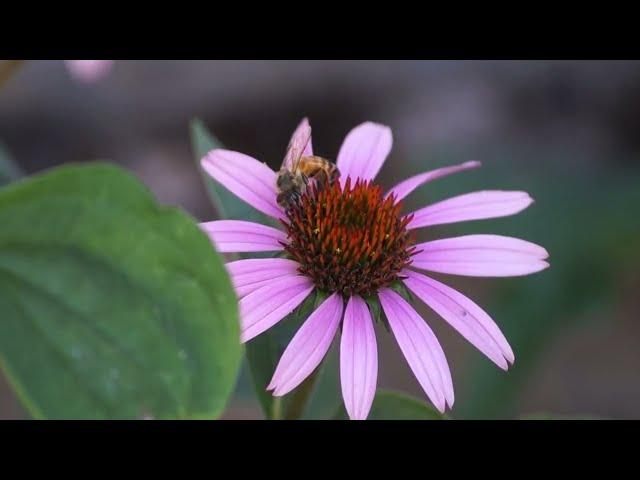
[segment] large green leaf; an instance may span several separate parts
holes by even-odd
[[[368,420],[443,420],[448,418],[423,401],[398,392],[383,390],[377,390],[368,418]],[[343,405],[334,417],[336,419],[347,419],[347,415]]]
[[[221,413],[233,388],[241,361],[236,298],[220,257],[193,221],[178,210],[157,205],[149,191],[134,178],[116,167],[100,164],[85,166],[66,166],[0,189],[0,361],[13,387],[34,418],[215,418]]]
[[[23,175],[20,169],[14,161],[2,143],[0,141],[0,186],[2,186],[12,182],[18,179]]]

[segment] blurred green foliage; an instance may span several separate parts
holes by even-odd
[[[510,151],[506,146],[499,153],[488,149],[480,158],[490,158],[480,170],[457,175],[454,179],[437,181],[416,192],[411,199],[411,208],[464,192],[489,189],[515,189],[528,191],[536,201],[527,211],[513,217],[443,226],[421,233],[429,239],[439,237],[476,233],[493,233],[518,237],[543,245],[550,253],[550,268],[530,277],[499,279],[472,279],[480,283],[488,282],[493,289],[491,299],[480,302],[502,329],[514,350],[517,361],[507,374],[502,372],[476,352],[470,357],[470,364],[464,379],[456,381],[457,401],[451,416],[457,418],[514,418],[517,414],[518,396],[546,351],[557,336],[580,327],[595,317],[607,321],[607,311],[618,303],[616,286],[640,265],[640,225],[638,208],[640,204],[640,170],[629,167],[615,171],[593,166],[591,171],[579,170],[569,162],[571,157],[545,152],[528,152],[533,157],[515,164],[507,160],[521,150]],[[428,169],[469,158],[462,152],[432,152],[433,163],[429,162]]]

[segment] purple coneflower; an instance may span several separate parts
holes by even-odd
[[[340,181],[324,188],[310,187],[292,207],[283,210],[276,201],[276,173],[265,164],[244,154],[220,149],[212,150],[201,161],[206,172],[242,200],[282,223],[283,230],[247,221],[223,220],[200,224],[220,252],[282,252],[285,258],[242,259],[226,264],[239,298],[242,342],[249,341],[290,314],[316,289],[327,296],[293,337],[282,356],[267,390],[280,397],[295,389],[320,364],[342,323],[340,346],[340,375],[344,403],[350,419],[366,419],[374,397],[377,379],[377,349],[371,304],[380,304],[388,326],[423,390],[441,413],[454,404],[454,393],[449,367],[443,351],[432,330],[402,294],[402,284],[503,370],[515,361],[511,347],[493,320],[468,297],[417,270],[481,277],[520,276],[548,268],[546,249],[527,241],[499,235],[468,235],[415,244],[412,231],[427,226],[513,215],[527,208],[533,201],[526,192],[489,190],[461,195],[403,214],[401,200],[421,185],[447,175],[479,167],[479,161],[429,171],[403,181],[385,193],[374,180],[392,147],[392,133],[388,127],[368,122],[353,129],[344,140],[336,162],[341,174]],[[292,145],[311,133],[305,118],[292,137]],[[303,154],[313,154],[310,140]]]
[[[111,69],[113,64],[113,60],[66,60],[65,63],[70,74],[78,81],[89,83],[97,81],[106,76]]]

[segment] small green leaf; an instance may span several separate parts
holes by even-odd
[[[397,293],[402,297],[409,303],[413,303],[415,300],[411,292],[402,281],[395,281],[391,284],[390,288]]]
[[[370,296],[365,299],[372,317],[375,323],[382,323],[386,331],[390,333],[391,332],[387,317],[385,313],[380,304],[379,300],[377,296]]]
[[[23,175],[20,169],[10,155],[1,142],[0,145],[0,187],[4,185],[8,184],[22,177]]]
[[[102,164],[65,166],[0,189],[0,362],[15,390],[34,418],[215,418],[221,413],[233,389],[240,364],[241,350],[235,295],[221,259],[192,219],[176,209],[159,206],[145,187],[119,168]]]
[[[378,390],[374,399],[371,410],[367,419],[370,420],[444,420],[448,418],[423,401],[398,392],[382,390]],[[343,405],[333,418],[343,420],[348,418]]]
[[[295,332],[311,311],[314,300],[319,301],[312,294],[303,305],[282,321],[246,344],[246,352],[249,368],[257,396],[267,418],[278,418],[286,413],[288,398],[276,399],[266,389],[281,355]],[[190,126],[192,145],[199,171],[201,172],[211,200],[218,213],[220,219],[233,219],[253,221],[267,225],[273,224],[273,221],[238,198],[204,172],[200,165],[200,160],[211,150],[215,148],[223,148],[221,144],[206,128],[200,120],[194,119]],[[237,255],[233,258],[242,258],[242,255]],[[308,386],[301,384],[300,389]]]

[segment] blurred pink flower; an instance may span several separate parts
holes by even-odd
[[[65,60],[65,63],[69,72],[73,78],[79,81],[89,83],[97,81],[105,77],[111,69],[113,65],[113,60]]]
[[[439,315],[499,367],[505,370],[515,361],[512,349],[494,321],[473,300],[418,270],[470,276],[497,277],[526,275],[548,268],[546,249],[527,241],[499,235],[468,235],[413,244],[413,229],[463,221],[502,217],[518,213],[533,203],[531,197],[523,191],[484,190],[457,196],[402,215],[400,201],[420,186],[441,177],[479,167],[480,162],[469,162],[416,175],[391,188],[386,194],[373,181],[393,146],[390,128],[368,122],[355,127],[344,140],[336,162],[341,173],[340,182],[324,189],[312,188],[293,206],[284,211],[276,201],[276,174],[267,165],[244,154],[220,149],[212,150],[200,161],[206,172],[241,199],[263,213],[281,221],[285,231],[248,221],[224,220],[200,224],[219,252],[283,252],[287,258],[243,259],[226,264],[239,299],[242,341],[247,342],[289,315],[316,289],[327,296],[294,336],[282,356],[268,387],[276,397],[291,392],[321,363],[342,323],[340,346],[340,375],[344,403],[350,419],[365,419],[371,407],[377,384],[377,349],[371,304],[378,304],[413,373],[435,407],[442,413],[455,402],[452,378],[445,355],[434,333],[401,293],[404,286]],[[305,118],[292,137],[292,144],[306,155],[312,154],[310,126]]]

